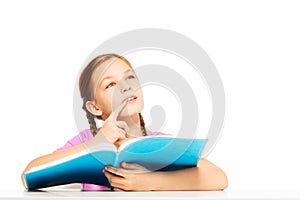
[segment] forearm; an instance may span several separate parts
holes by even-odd
[[[82,144],[62,151],[57,152],[53,152],[53,153],[41,156],[31,161],[26,167],[23,172],[21,176],[22,182],[25,188],[27,188],[25,183],[24,176],[25,173],[34,167],[35,167],[57,160],[65,157],[76,153],[85,149],[84,144]]]
[[[87,141],[86,142],[72,147],[61,151],[57,151],[46,155],[41,156],[31,161],[27,166],[24,171],[25,172],[34,167],[56,160],[72,155],[81,151],[87,150],[96,146],[104,143],[108,143],[107,139],[101,134],[100,134],[95,137]]]
[[[29,170],[33,167],[39,166],[40,165],[45,164],[52,161],[74,154],[84,149],[82,144],[77,146],[73,147],[62,151],[54,152],[50,154],[44,155],[37,158],[36,158],[30,162],[27,166],[24,171],[25,172]]]
[[[62,158],[75,154],[81,151],[88,151],[88,149],[107,141],[102,138],[98,137],[97,138],[97,139],[94,138],[82,144],[77,145],[73,147],[60,151],[58,151],[45,155],[39,157],[31,161],[26,167],[23,172],[21,176],[22,182],[25,188],[26,188],[26,186],[24,178],[24,174],[34,167],[36,167],[50,162],[55,161]]]
[[[227,179],[225,173],[219,168],[203,158],[197,167],[194,167],[175,171],[165,172],[154,172],[152,178],[150,179],[151,189],[154,190],[224,190],[227,186]]]

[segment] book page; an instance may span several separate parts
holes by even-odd
[[[142,140],[149,138],[160,137],[166,137],[170,138],[172,136],[168,135],[158,135],[156,136],[144,136],[133,138],[130,139],[126,141],[118,148],[117,152],[120,152],[128,146],[137,141]]]
[[[135,142],[145,138],[152,137],[150,136],[144,136],[140,137],[132,138],[126,141],[118,148],[118,152],[120,152],[121,151],[129,145]]]
[[[137,163],[152,171],[160,170],[166,167],[173,165],[172,167],[173,169],[179,167],[195,166],[200,158],[200,154],[206,142],[206,139],[190,139],[167,137],[160,137],[162,136],[153,137],[144,137],[133,140],[128,143],[118,150],[119,152],[115,165],[119,166],[122,161],[133,163]]]

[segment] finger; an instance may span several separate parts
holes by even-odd
[[[146,170],[143,166],[139,165],[140,164],[132,163],[122,162],[121,165],[124,169],[135,170]]]
[[[104,175],[105,175],[109,182],[110,182],[111,178],[112,178],[113,174],[110,173],[104,169],[102,171]]]
[[[115,175],[119,176],[120,177],[124,177],[125,171],[123,169],[119,168],[115,168],[110,166],[107,166],[103,169],[106,171]]]
[[[125,185],[121,183],[114,183],[116,182],[110,183],[111,185],[112,187],[113,185],[115,192],[117,188],[118,189],[117,192],[119,190],[124,191],[128,190],[127,189],[126,185]]]
[[[127,103],[127,101],[123,101],[119,106],[116,107],[118,108],[115,108],[109,117],[113,117],[111,118],[114,119],[116,121],[119,114],[123,109]]]
[[[116,175],[112,174],[111,173],[104,170],[103,171],[104,175],[105,175],[109,182],[112,187],[117,188],[124,190],[126,188],[124,182],[124,178],[118,177],[120,176],[114,176]]]
[[[104,175],[105,175],[109,182],[111,186],[116,187],[120,187],[123,182],[123,180],[124,178],[111,173],[105,170],[103,170]]]
[[[123,140],[126,139],[126,132],[122,129],[119,128],[118,131],[115,132],[113,136],[113,140],[112,138],[111,142],[119,147],[122,143]]]
[[[126,131],[124,129],[120,128],[117,127],[116,132],[115,130],[115,135],[118,141],[118,139],[125,139],[126,137]]]
[[[124,121],[117,121],[116,123],[118,127],[122,129],[127,133],[129,132],[129,128],[126,122]]]

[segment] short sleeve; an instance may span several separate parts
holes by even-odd
[[[56,151],[60,151],[65,150],[72,147],[76,146],[85,142],[91,139],[93,136],[90,130],[91,129],[87,129],[80,132],[80,133],[68,141],[67,141],[65,145],[57,149]]]
[[[172,137],[172,134],[165,133],[159,132],[153,132],[149,130],[147,130],[147,135],[150,136],[168,136]]]

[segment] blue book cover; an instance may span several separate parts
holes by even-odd
[[[89,148],[85,151],[82,151],[70,156],[42,165],[33,168],[24,174],[24,179],[29,190],[72,183],[88,183],[106,186],[110,186],[108,181],[102,172],[102,169],[107,165],[118,167],[122,161],[139,164],[152,171],[167,171],[196,166],[200,158],[201,154],[206,142],[206,139],[189,139],[166,137],[152,137],[148,136],[139,138],[132,139],[122,144],[118,149],[112,144],[102,144],[93,148]]]

